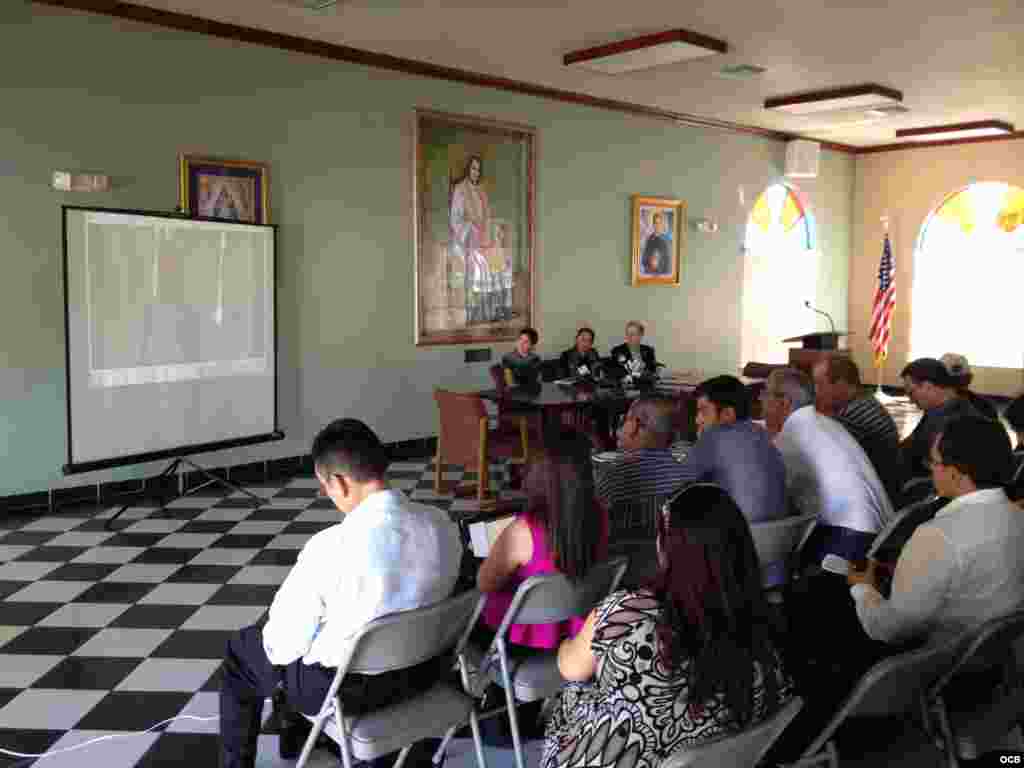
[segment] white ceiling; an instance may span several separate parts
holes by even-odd
[[[317,13],[294,7],[294,0],[134,0],[148,6],[576,92],[678,112],[859,146],[892,143],[895,129],[1000,118],[1024,130],[1024,19],[1020,0],[905,0],[901,2],[834,0],[720,0],[617,2],[606,0],[342,0],[334,10]],[[614,76],[563,66],[561,57],[569,51],[672,28],[684,28],[727,41],[731,50],[726,54]],[[858,116],[814,118],[776,114],[762,109],[767,97],[872,82],[901,90],[910,113],[860,125]],[[717,74],[723,66],[740,63],[759,65],[768,71],[752,80],[725,79]]]

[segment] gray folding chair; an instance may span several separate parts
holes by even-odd
[[[615,557],[595,565],[576,586],[563,574],[554,574],[530,577],[519,586],[490,647],[478,657],[480,672],[504,689],[517,767],[525,768],[515,703],[541,700],[556,695],[565,684],[557,665],[557,649],[541,650],[512,646],[505,640],[512,624],[544,624],[564,621],[574,616],[586,616],[596,603],[615,590],[628,565],[626,557]],[[486,717],[503,711],[499,709],[482,715]],[[499,664],[492,663],[495,655]]]
[[[344,715],[344,703],[338,696],[339,687],[347,673],[377,674],[409,667],[439,656],[455,647],[456,656],[461,658],[466,635],[465,628],[475,622],[481,604],[479,591],[471,590],[428,607],[389,614],[371,621],[359,631],[337,671],[319,713],[311,718],[313,725],[296,767],[304,766],[321,730],[339,744],[344,768],[351,768],[353,759],[370,760],[401,749],[394,768],[400,768],[413,745],[421,739],[441,736],[468,721],[472,730],[479,768],[486,768],[473,698],[442,679],[426,691],[396,704],[355,717]]]
[[[932,685],[930,693],[931,710],[936,715],[950,768],[957,768],[959,758],[975,759],[982,750],[1004,746],[1000,742],[1024,720],[1024,684],[1013,647],[1024,635],[1024,610],[1003,617],[991,620],[961,635],[963,652],[952,667]],[[993,689],[988,689],[967,701],[949,700],[950,685],[989,669],[1002,670],[1002,681]],[[1013,748],[1020,749],[1024,746],[1018,742]]]
[[[951,501],[932,494],[924,499],[905,505],[891,518],[877,535],[867,553],[867,557],[895,564],[903,547],[919,526],[933,519],[936,513]]]
[[[888,657],[877,663],[865,673],[820,734],[790,768],[807,768],[824,764],[832,768],[839,768],[839,755],[833,737],[841,724],[850,717],[886,717],[916,713],[926,725],[929,719],[927,696],[930,686],[955,664],[961,644],[957,639],[944,645],[923,648]]]
[[[767,581],[768,565],[782,561],[788,563],[810,529],[818,518],[814,512],[806,515],[750,524],[750,529],[756,550],[760,560],[762,569],[762,584],[768,586]]]
[[[680,748],[660,763],[659,768],[754,768],[803,706],[803,700],[795,697],[771,717],[756,725],[741,732],[729,735],[691,747]]]

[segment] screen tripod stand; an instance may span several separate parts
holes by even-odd
[[[218,476],[185,457],[178,457],[173,460],[171,464],[153,479],[157,481],[173,476],[183,464],[205,476],[207,480],[201,484],[187,490],[179,491],[172,499],[165,499],[161,491],[143,491],[142,499],[155,497],[158,492],[161,503],[156,512],[164,510],[171,502],[197,492],[211,485],[218,484],[249,497],[257,507],[269,500],[255,494],[228,480]],[[136,499],[124,505],[110,518],[105,522],[105,530],[112,530],[113,522],[130,507],[136,504],[140,500]],[[179,477],[179,489],[182,481]]]

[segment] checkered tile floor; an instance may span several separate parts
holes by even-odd
[[[257,509],[241,494],[184,497],[158,512],[154,506],[129,508],[108,532],[103,525],[116,509],[75,509],[44,516],[0,518],[0,748],[28,754],[65,748],[97,736],[140,731],[177,714],[217,717],[220,664],[230,632],[260,621],[307,538],[341,519],[329,499],[319,498],[315,477],[299,477],[281,484],[247,488],[268,501]],[[146,735],[107,741],[39,761],[0,756],[0,766],[67,766],[100,765],[122,768],[173,765],[214,766],[218,765],[218,721],[179,720]],[[433,465],[424,461],[393,464],[389,471],[392,486],[406,490],[414,498],[462,514],[474,512],[475,500],[433,495]],[[291,765],[277,759],[277,737],[261,737],[260,766]],[[492,469],[495,487],[504,484],[504,468]],[[453,466],[444,473],[450,482],[464,478]],[[327,753],[316,761],[312,765],[334,764]]]

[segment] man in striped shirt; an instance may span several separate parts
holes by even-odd
[[[825,415],[831,416],[841,423],[860,445],[878,474],[891,501],[898,506],[903,480],[903,473],[898,430],[892,417],[875,397],[864,391],[857,365],[848,357],[833,357],[816,363],[813,370],[817,409]]]
[[[596,491],[599,498],[606,503],[609,509],[626,502],[640,502],[647,497],[671,494],[685,482],[686,474],[682,466],[674,457],[670,449],[673,430],[673,403],[666,398],[642,397],[634,401],[626,415],[618,435],[618,446],[623,456],[599,471],[596,481]]]

